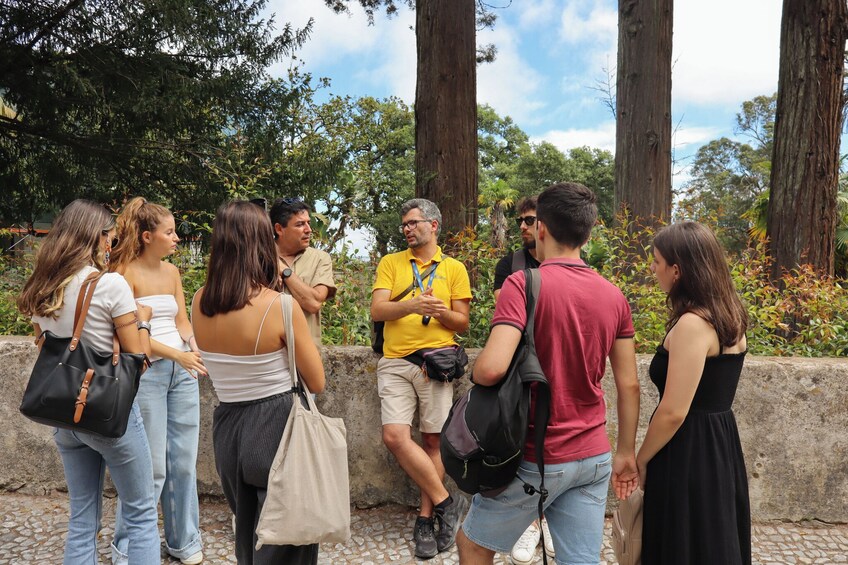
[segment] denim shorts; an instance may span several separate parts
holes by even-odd
[[[607,453],[561,464],[545,465],[545,487],[549,493],[544,512],[553,540],[557,565],[597,565],[600,560],[608,485],[611,473],[612,454]],[[509,553],[521,535],[537,516],[539,495],[526,495],[522,481],[517,478],[501,494],[491,499],[474,494],[469,512],[463,523],[462,528],[467,538],[482,547],[501,553]],[[522,480],[538,488],[541,478],[536,464],[522,460],[518,473]]]

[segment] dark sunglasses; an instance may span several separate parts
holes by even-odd
[[[536,216],[531,216],[526,216],[514,218],[518,227],[520,227],[522,223],[526,224],[528,227],[533,226],[536,220]]]

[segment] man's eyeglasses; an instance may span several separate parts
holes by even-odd
[[[418,224],[423,223],[431,222],[433,220],[427,220],[424,219],[420,220],[410,220],[401,224],[399,227],[399,230],[402,234],[407,227],[411,230],[416,229]]]
[[[519,229],[522,223],[526,224],[528,227],[533,226],[536,220],[536,216],[531,216],[526,216],[514,218]]]

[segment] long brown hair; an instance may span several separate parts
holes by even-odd
[[[748,314],[735,289],[724,252],[714,233],[707,227],[696,222],[688,221],[667,226],[659,231],[653,241],[654,247],[670,266],[677,265],[679,269],[679,277],[668,293],[667,301],[672,311],[671,317],[667,323],[667,329],[671,329],[684,313],[693,312],[707,320],[716,330],[720,343],[723,347],[735,345],[743,336],[747,328]]]
[[[101,244],[103,234],[115,226],[114,216],[102,205],[91,201],[78,199],[73,201],[59,213],[38,251],[34,271],[25,284],[17,302],[19,310],[27,316],[57,317],[64,304],[64,293],[67,286],[78,272],[86,266],[93,266],[99,270],[105,269],[105,259]]]
[[[110,253],[110,270],[123,273],[127,266],[142,254],[144,247],[142,236],[145,231],[153,232],[164,219],[172,215],[168,209],[160,205],[149,202],[144,197],[135,197],[125,204],[117,220],[117,230],[118,244]]]
[[[265,287],[280,291],[279,261],[273,235],[273,227],[264,209],[248,201],[232,201],[221,206],[218,210],[213,225],[210,256],[205,285],[200,301],[201,312],[208,317],[242,308]]]

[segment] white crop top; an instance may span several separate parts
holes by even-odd
[[[178,312],[178,307],[175,297],[170,294],[159,294],[140,297],[136,301],[151,307],[153,312],[151,320],[151,338],[166,346],[182,351],[189,351],[183,340],[176,326],[175,319]],[[151,361],[159,360],[163,357],[151,356]]]
[[[287,392],[294,387],[289,366],[287,349],[284,347],[278,350],[261,354],[256,354],[263,325],[271,307],[278,302],[275,298],[269,305],[262,319],[259,329],[253,355],[236,355],[200,350],[201,356],[220,402],[241,402],[261,399],[277,394]]]
[[[102,352],[111,352],[113,348],[114,318],[131,312],[135,312],[137,308],[130,288],[124,277],[117,273],[105,273],[97,284],[88,312],[81,337],[90,347]],[[90,266],[82,269],[77,273],[65,289],[63,307],[57,311],[58,318],[35,316],[31,320],[40,326],[41,330],[48,330],[60,337],[69,337],[73,335],[73,324],[76,305],[82,283],[88,275],[97,270]]]

